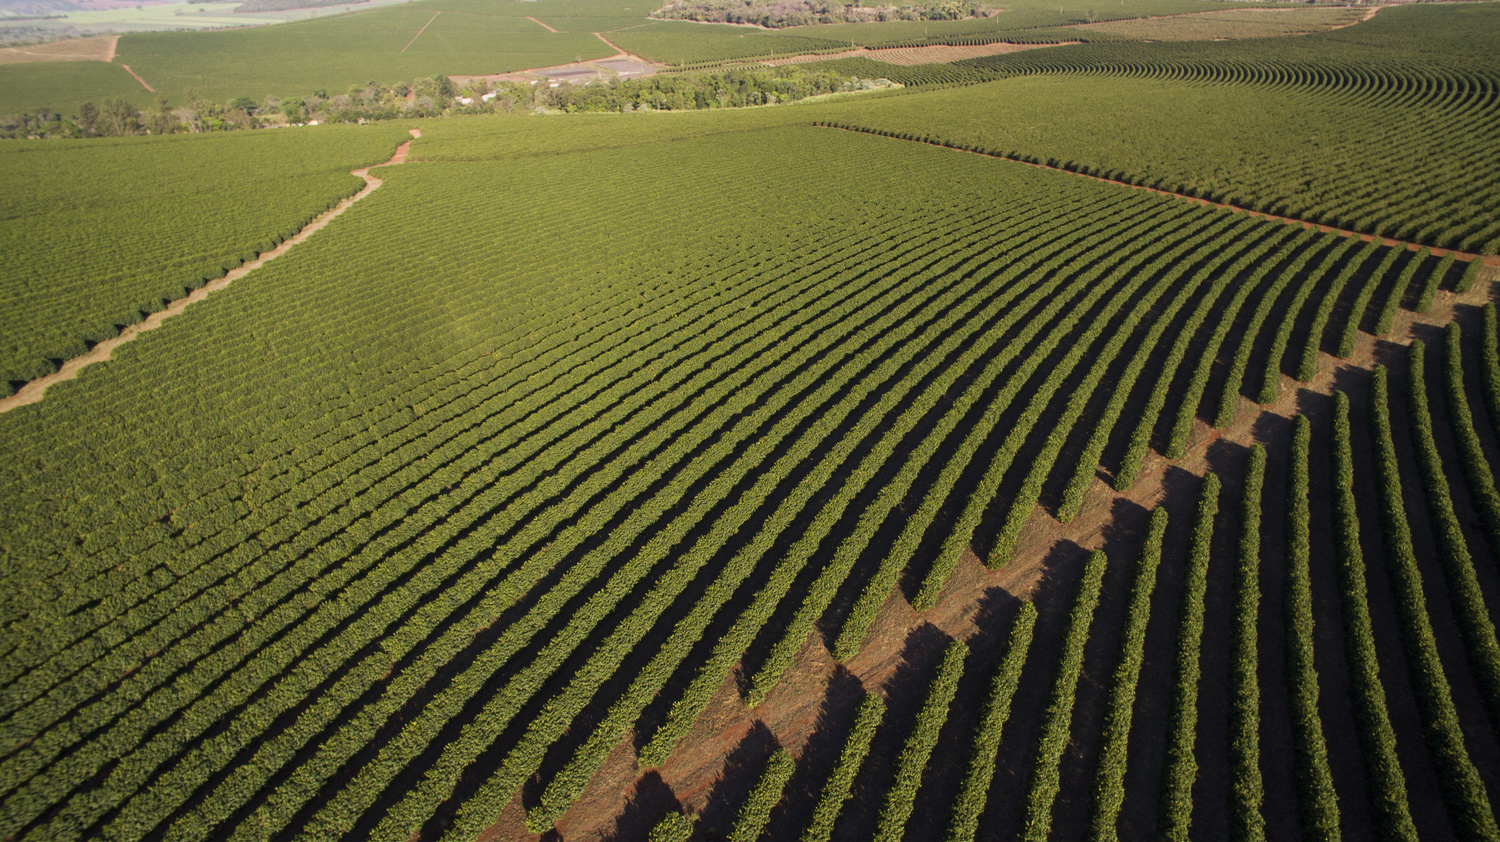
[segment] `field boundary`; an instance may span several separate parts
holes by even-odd
[[[425,30],[442,12],[439,10],[419,29],[401,50],[402,53],[406,52],[409,47],[416,41]]]
[[[1357,237],[1366,242],[1376,240],[1376,235],[1344,229],[1296,218],[1271,214],[1230,203],[1217,202],[1199,197],[1103,177],[1051,165],[1037,163],[985,152],[963,148],[939,141],[894,137],[875,130],[858,127],[818,123],[817,127],[869,134],[895,141],[922,144],[1069,175],[1156,194],[1216,208],[1243,212],[1255,217],[1347,237]],[[1482,255],[1406,241],[1382,236],[1381,241],[1387,244],[1403,246],[1411,252],[1426,248],[1433,256],[1442,257],[1449,255],[1469,261],[1478,260],[1485,266],[1500,266],[1500,255]]]
[[[303,242],[353,205],[382,185],[383,180],[369,174],[371,169],[405,163],[411,141],[406,141],[398,146],[391,158],[383,163],[351,170],[351,174],[363,179],[366,186],[315,218],[293,235],[272,249],[247,262],[137,323],[123,328],[118,335],[95,344],[88,353],[65,361],[57,372],[28,382],[12,395],[0,400],[0,414],[41,401],[46,389],[54,384],[74,379],[88,366],[110,360],[114,349],[135,339],[141,334],[159,327],[168,320],[183,313],[187,307],[228,286]],[[409,129],[412,138],[422,137],[420,129]]]
[[[132,70],[129,65],[123,64],[120,66],[148,91],[154,93],[154,89],[139,75]]]

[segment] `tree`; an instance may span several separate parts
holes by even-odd
[[[79,128],[85,136],[93,136],[96,132],[96,126],[99,116],[98,108],[91,102],[85,102],[79,107],[78,122]]]
[[[103,100],[102,112],[96,124],[100,134],[111,136],[121,136],[137,134],[142,128],[136,108],[122,98],[111,97]]]
[[[150,114],[147,120],[147,131],[153,135],[161,135],[170,134],[176,131],[179,122],[174,118],[172,109],[165,94],[159,94],[157,98],[154,111]]]

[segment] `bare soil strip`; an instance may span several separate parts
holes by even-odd
[[[95,36],[57,41],[41,44],[0,48],[0,65],[7,64],[71,61],[112,61],[119,35],[108,36]]]
[[[404,53],[420,36],[425,30],[441,13],[441,11],[437,11],[429,20],[422,28],[418,30],[402,49],[401,52]]]
[[[66,361],[56,373],[31,381],[9,397],[0,399],[0,414],[40,401],[48,386],[76,378],[83,369],[92,364],[111,360],[113,349],[133,340],[142,333],[158,328],[167,320],[181,314],[187,307],[228,286],[303,242],[354,204],[381,186],[383,180],[369,174],[372,168],[404,163],[411,145],[409,141],[400,145],[390,159],[382,164],[351,170],[351,174],[363,179],[366,185],[359,191],[317,217],[281,244],[176,301],[137,324],[127,326],[115,337],[99,342],[86,354]],[[419,138],[422,132],[416,128],[408,130],[413,138]]]
[[[155,92],[153,88],[140,76],[133,71],[128,65],[122,64],[121,67],[128,73],[149,92]]]
[[[921,143],[941,148],[1080,177],[1114,185],[1153,193],[1207,206],[1244,212],[1253,216],[1307,228],[1313,228],[1323,233],[1333,233],[1346,237],[1357,237],[1366,242],[1374,240],[1375,236],[1289,217],[1273,215],[1237,205],[1217,202],[1183,194],[1092,175],[1043,164],[1033,163],[977,151],[960,149],[937,142],[888,138],[902,142]],[[1500,266],[1500,255],[1481,255],[1382,237],[1383,242],[1403,246],[1413,252],[1426,247],[1434,256],[1441,257],[1451,254],[1466,261],[1479,260],[1486,266]],[[858,129],[842,129],[848,131],[862,131]]]
[[[526,19],[538,24],[548,31],[557,34],[558,30],[531,16],[527,16]]]

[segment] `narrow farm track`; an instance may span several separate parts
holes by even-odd
[[[1061,565],[1080,564],[1087,551],[1104,546],[1117,510],[1134,508],[1149,509],[1194,491],[1196,485],[1182,482],[1183,470],[1199,478],[1209,469],[1209,452],[1226,442],[1249,448],[1273,418],[1284,423],[1302,410],[1309,392],[1327,396],[1346,385],[1341,379],[1351,368],[1368,369],[1377,362],[1377,346],[1388,343],[1408,344],[1412,338],[1450,323],[1460,308],[1481,306],[1490,300],[1492,284],[1500,275],[1492,269],[1464,295],[1441,291],[1425,315],[1402,310],[1392,335],[1380,338],[1361,332],[1351,357],[1342,360],[1321,352],[1315,377],[1305,384],[1283,374],[1278,399],[1261,406],[1244,399],[1234,422],[1222,430],[1195,419],[1188,452],[1174,461],[1153,452],[1147,457],[1136,482],[1127,492],[1116,492],[1104,478],[1093,479],[1080,515],[1068,525],[1059,524],[1041,505],[1033,511],[1010,563],[991,572],[973,552],[966,551],[933,609],[915,611],[898,588],[892,591],[859,654],[840,666],[817,633],[811,635],[778,686],[755,709],[744,704],[734,675],[727,678],[666,765],[654,771],[638,769],[632,735],[621,740],[571,811],[556,825],[564,838],[608,838],[633,806],[670,792],[688,811],[702,811],[712,800],[716,785],[726,774],[731,750],[759,730],[794,755],[802,752],[817,735],[821,708],[827,703],[823,687],[855,680],[869,693],[896,691],[888,684],[902,672],[906,645],[927,624],[956,640],[969,640],[982,631],[975,621],[998,589],[1016,598],[1032,598],[1043,581]],[[525,833],[523,799],[519,792],[481,839],[538,838]]]
[[[406,52],[409,47],[422,35],[425,30],[442,12],[438,11],[430,18],[428,22],[423,25],[401,50],[402,53]]]
[[[146,89],[149,92],[155,92],[151,85],[150,85],[139,75],[132,70],[129,65],[122,64],[121,67]]]
[[[549,25],[535,18],[528,15],[526,19],[538,24],[540,26],[549,32],[553,33],[557,33],[558,31]]]
[[[371,169],[404,163],[410,146],[409,141],[400,145],[389,160],[379,165],[351,170],[351,174],[364,179],[365,187],[316,218],[276,247],[207,284],[136,324],[127,326],[116,336],[94,345],[87,354],[67,360],[56,373],[33,380],[8,397],[0,399],[0,414],[40,401],[47,388],[54,384],[75,379],[83,369],[93,364],[110,360],[114,349],[133,340],[143,333],[158,328],[168,320],[181,314],[191,305],[226,287],[302,243],[358,201],[382,185],[383,180],[370,174]],[[421,129],[409,129],[412,138],[421,137]]]
[[[1366,243],[1377,239],[1374,235],[1334,227],[1291,217],[1268,214],[1238,205],[1223,203],[1179,193],[1102,177],[1044,164],[1035,163],[958,147],[936,141],[910,140],[899,138],[888,138],[894,141],[918,143],[1055,172],[1063,173],[1086,179],[1170,197],[1205,206],[1247,213],[1256,217],[1346,237],[1357,237]],[[1426,249],[1434,256],[1443,257],[1451,254],[1458,259],[1469,260],[1477,259],[1487,266],[1500,266],[1500,255],[1481,255],[1385,237],[1381,237],[1383,242],[1402,246],[1411,252]],[[886,136],[855,127],[825,125],[821,127]]]

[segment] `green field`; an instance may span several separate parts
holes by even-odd
[[[0,799],[3,839],[1109,839],[1494,839],[1500,777],[1500,490],[1500,376],[1496,249],[1500,5],[1401,7],[1329,34],[1232,42],[1092,43],[916,68],[885,65],[910,87],[822,102],[680,112],[469,116],[168,137],[0,142],[3,368],[18,384],[288,234],[360,184],[349,169],[382,161],[417,128],[406,162],[375,170],[384,183],[289,251],[25,404],[0,396]],[[650,23],[627,0],[431,1],[280,28],[135,39],[159,45],[154,72],[221,97],[213,79],[336,79],[394,49],[409,69],[555,48],[617,20],[610,37],[724,60],[745,44],[813,43],[797,34]],[[1010,9],[1050,39],[1063,9]],[[827,64],[863,76],[878,62],[858,57]],[[228,44],[217,64],[196,62],[204,43]],[[994,32],[928,32],[926,39],[990,38]]]
[[[406,133],[396,128],[330,127],[283,132],[237,133],[206,137],[127,138],[0,146],[0,163],[10,188],[0,200],[0,244],[8,258],[0,272],[0,286],[7,290],[7,317],[0,328],[0,381],[23,382],[53,370],[54,362],[84,353],[88,343],[114,336],[119,330],[292,235],[313,217],[364,185],[348,170],[385,160]]]

